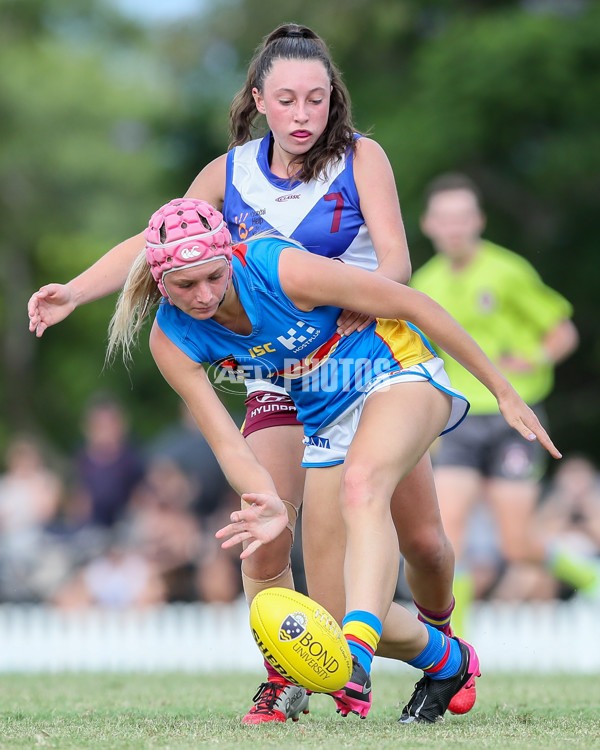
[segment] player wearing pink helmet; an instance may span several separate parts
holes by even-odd
[[[410,279],[410,262],[393,173],[385,152],[373,139],[357,135],[351,119],[349,94],[322,38],[303,25],[283,24],[265,38],[249,66],[247,80],[232,104],[230,116],[233,138],[230,150],[203,168],[187,192],[187,197],[207,200],[222,211],[237,242],[266,227],[297,240],[312,253],[333,257],[403,283]],[[254,382],[249,391],[245,435],[251,449],[268,470],[288,510],[290,530],[242,562],[242,578],[248,602],[258,591],[273,586],[294,587],[289,558],[297,512],[303,501],[303,554],[309,594],[341,620],[344,612],[342,521],[338,504],[324,505],[321,483],[339,483],[335,468],[321,474],[318,487],[306,482],[302,461],[302,432],[292,400],[274,386]],[[453,599],[454,553],[441,524],[430,461],[427,452],[399,483],[392,496],[391,511],[395,519],[405,576],[421,618],[449,636]],[[79,305],[119,290],[146,240],[141,233],[117,245],[89,269],[66,285],[44,285],[29,301],[30,329],[40,337],[47,327],[61,321]],[[285,682],[267,665],[267,679],[255,694],[255,704],[242,721],[249,723],[286,720],[307,706],[306,694]],[[340,335],[348,336],[369,326],[370,317],[345,310],[338,319]],[[392,605],[377,655],[397,657],[393,625],[397,604]],[[265,116],[269,130],[264,138],[253,140],[252,127],[258,116]],[[469,691],[468,708],[474,704],[475,689]],[[348,707],[340,700],[337,706],[345,716]]]
[[[147,261],[161,294],[172,302],[164,285],[163,280],[165,275],[184,266],[193,267],[218,258],[224,258],[229,263],[229,277],[231,277],[231,236],[221,213],[204,201],[188,199],[175,199],[159,209],[151,218],[148,227],[144,233],[146,240],[145,248]]]
[[[233,249],[233,284],[219,248],[211,248],[212,230],[202,227],[203,233],[185,239],[196,243],[200,255],[209,250],[201,265],[193,259],[163,269],[155,264],[154,252],[142,251],[131,271],[112,320],[108,354],[130,342],[159,297],[157,278],[173,304],[159,304],[150,336],[150,350],[164,378],[185,401],[231,483],[249,507],[232,515],[232,523],[217,534],[227,546],[244,542],[243,561],[283,534],[289,517],[270,476],[247,445],[211,385],[203,365],[233,359],[242,373],[249,370],[289,390],[304,426],[304,461],[308,481],[320,486],[324,504],[340,503],[346,540],[344,567],[345,612],[341,622],[354,661],[350,683],[332,694],[342,707],[366,717],[371,701],[370,670],[394,596],[399,558],[397,536],[389,506],[394,487],[441,433],[453,430],[469,409],[465,397],[450,386],[441,361],[419,329],[429,335],[492,392],[506,421],[529,441],[537,439],[556,457],[561,457],[534,414],[463,329],[443,309],[424,294],[361,269],[310,254],[281,237],[263,235]],[[393,626],[396,656],[426,673],[399,719],[403,723],[439,721],[453,698],[480,671],[477,655],[470,645],[421,622],[403,607],[396,607]],[[375,316],[365,330],[342,338],[336,330],[340,307]],[[176,217],[163,234],[166,247],[180,233]],[[340,482],[334,486],[318,480],[335,467]],[[293,334],[294,329],[312,334],[310,340]],[[398,424],[410,429],[391,429]]]

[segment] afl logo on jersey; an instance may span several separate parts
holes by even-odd
[[[287,195],[281,196],[275,199],[276,202],[284,202],[290,200],[296,199],[300,199],[302,195],[298,194],[291,194]]]

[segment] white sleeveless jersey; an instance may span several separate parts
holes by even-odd
[[[329,167],[327,175],[307,183],[279,178],[271,172],[269,162],[270,133],[263,138],[250,141],[229,151],[227,157],[226,186],[222,212],[227,223],[234,242],[242,242],[257,233],[272,230],[299,243],[308,251],[370,270],[375,269],[378,264],[374,248],[360,208],[359,198],[354,179],[352,150]],[[285,392],[277,386],[258,379],[245,381],[248,393],[261,390]]]
[[[353,173],[353,155],[351,151],[329,167],[327,175],[307,183],[285,180],[274,175],[269,168],[270,134],[261,139],[254,140],[231,150],[227,157],[227,176],[223,212],[234,241],[243,241],[257,232],[274,229],[283,236],[296,240],[308,251],[371,270],[378,265],[372,242],[362,215]]]

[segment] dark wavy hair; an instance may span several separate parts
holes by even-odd
[[[327,171],[328,165],[339,158],[349,149],[355,150],[355,129],[352,121],[350,97],[339,71],[333,62],[326,44],[317,34],[307,27],[291,23],[281,25],[263,39],[250,63],[245,84],[233,99],[230,111],[230,130],[232,139],[229,148],[241,145],[252,139],[252,129],[258,114],[252,93],[253,87],[262,92],[265,79],[276,59],[301,60],[320,60],[326,69],[332,87],[329,112],[326,128],[314,146],[297,161],[301,172],[294,177],[304,182],[315,179]]]

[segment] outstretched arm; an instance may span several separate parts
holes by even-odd
[[[32,295],[28,303],[29,330],[35,333],[37,337],[41,337],[47,328],[62,321],[80,305],[99,299],[118,290],[123,286],[133,262],[144,246],[144,239],[141,233],[118,244],[84,272],[66,284],[51,283],[43,286]]]
[[[233,537],[222,544],[227,548],[241,542],[249,542],[241,557],[245,558],[263,544],[273,540],[286,528],[288,521],[287,511],[275,488],[271,476],[259,462],[215,392],[202,365],[193,361],[166,336],[155,321],[150,335],[150,346],[152,354],[164,378],[186,403],[191,413],[214,453],[229,483],[252,507],[234,512],[231,517],[233,523],[218,532],[218,538]]]
[[[144,246],[144,235],[140,233],[116,245],[91,266],[66,284],[51,283],[43,286],[32,295],[28,303],[29,329],[40,338],[47,328],[62,321],[79,306],[104,297],[121,289],[125,282],[132,265]],[[195,179],[185,196],[206,200],[218,208],[222,206],[225,187],[226,169],[226,155],[222,155],[205,166]]]
[[[283,290],[300,310],[310,310],[319,305],[330,305],[367,312],[377,317],[411,321],[427,336],[474,375],[497,399],[500,411],[508,423],[528,440],[538,439],[541,445],[556,459],[562,456],[533,412],[520,397],[504,376],[493,364],[475,341],[450,314],[431,298],[416,290],[364,270],[345,265],[292,248],[286,248],[280,256],[279,273]]]

